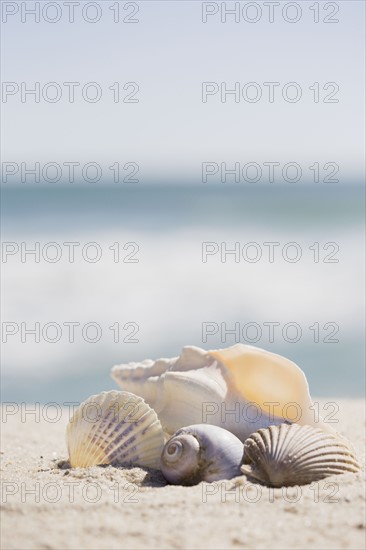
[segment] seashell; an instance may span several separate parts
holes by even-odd
[[[194,424],[205,423],[222,427],[233,433],[243,442],[258,429],[287,422],[318,426],[325,430],[331,430],[320,419],[315,422],[308,385],[304,373],[295,363],[281,356],[253,346],[238,344],[228,348],[208,351],[192,346],[184,347],[181,356],[170,359],[148,360],[142,362],[115,366],[112,370],[112,377],[122,389],[132,392],[144,398],[157,413],[164,429],[169,434],[173,434],[181,427]]]
[[[131,464],[155,468],[159,468],[160,457],[164,444],[164,436],[161,424],[155,412],[142,398],[127,392],[109,391],[92,396],[82,403],[74,414],[67,427],[66,436],[69,454],[70,463],[72,467],[89,467],[94,465],[109,464],[116,462]]]
[[[223,479],[230,479],[241,474],[240,467],[243,457],[243,444],[236,436],[220,427],[204,424],[199,424],[180,429],[166,444],[162,452],[160,465],[163,475],[171,484],[186,485],[193,485],[203,481],[211,482]]]
[[[244,463],[241,469],[242,473],[267,485],[275,487],[302,485],[317,481],[331,475],[353,472],[357,472],[361,467],[344,439],[332,433],[328,433],[310,426],[304,426],[283,424],[278,426],[270,426],[251,435],[244,443]]]

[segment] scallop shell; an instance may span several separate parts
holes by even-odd
[[[181,429],[166,443],[161,456],[161,469],[164,476],[170,483],[182,485],[193,485],[203,481],[211,482],[223,479],[230,479],[235,476],[241,475],[240,467],[243,457],[243,444],[236,436],[220,427],[204,424],[185,427]]]
[[[184,347],[181,356],[170,359],[148,360],[142,362],[115,366],[112,370],[112,377],[122,389],[132,392],[143,397],[157,413],[164,429],[169,434],[173,434],[181,427],[194,424],[207,423],[222,427],[232,432],[243,442],[258,429],[287,422],[312,425],[331,430],[320,420],[315,422],[308,385],[304,373],[295,363],[281,356],[253,346],[238,344],[229,348],[208,351],[192,346]]]
[[[66,434],[70,463],[72,467],[89,467],[94,465],[109,464],[116,462],[143,466],[155,468],[159,468],[160,457],[164,444],[164,436],[161,424],[155,412],[142,398],[128,392],[111,391],[93,395],[81,404],[68,424]]]
[[[357,472],[361,467],[344,439],[334,434],[325,432],[310,426],[304,426],[283,424],[279,426],[271,426],[266,429],[262,429],[250,436],[244,443],[244,463],[241,469],[242,473],[267,485],[275,487],[302,485],[317,481],[331,475],[353,472]]]

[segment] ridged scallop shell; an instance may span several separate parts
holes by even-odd
[[[66,436],[71,467],[88,467],[97,465],[116,463],[131,464],[155,468],[159,468],[160,457],[164,444],[164,436],[161,424],[155,412],[142,398],[128,392],[110,391],[91,396],[79,406],[67,427]]]
[[[193,485],[203,481],[211,482],[224,479],[230,479],[241,474],[240,467],[243,457],[243,443],[230,432],[219,427],[206,424],[200,424],[186,427],[181,429],[166,443],[161,456],[161,469],[164,476],[170,483],[182,485]]]
[[[254,432],[259,429],[289,421],[305,425],[315,425],[324,429],[330,429],[320,420],[315,422],[308,385],[304,373],[295,363],[281,356],[253,346],[238,344],[228,348],[208,351],[192,346],[185,346],[180,356],[171,359],[147,360],[142,362],[115,366],[112,370],[112,377],[122,389],[132,392],[143,397],[157,413],[164,429],[169,434],[174,434],[180,427],[202,423],[206,423],[222,427],[232,432],[243,442]]]
[[[267,485],[275,487],[302,485],[323,479],[328,476],[350,472],[356,472],[360,469],[360,465],[344,439],[334,434],[325,432],[310,426],[300,426],[296,424],[284,424],[277,426],[271,426],[252,434],[244,443],[244,463],[241,469],[242,473]]]

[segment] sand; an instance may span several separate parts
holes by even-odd
[[[70,470],[62,460],[67,458],[64,434],[68,416],[67,410],[60,410],[61,418],[54,422],[50,422],[56,410],[51,408],[45,410],[40,407],[40,419],[28,414],[22,421],[20,412],[2,419],[1,545],[2,549],[176,549],[237,549],[241,548],[260,549],[365,549],[365,492],[364,473],[335,476],[309,486],[280,489],[269,489],[249,482],[244,476],[212,484],[202,483],[193,487],[168,486],[159,471],[134,468],[95,467],[85,470]],[[337,430],[350,439],[363,465],[365,464],[365,417],[363,400],[350,400],[326,399],[339,405]]]

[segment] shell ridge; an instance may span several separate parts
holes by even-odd
[[[313,440],[312,427],[304,426],[301,430],[299,425],[293,424],[291,426],[287,431],[287,448],[284,448],[282,454],[288,453],[289,458],[293,461],[295,461],[299,450],[304,448],[307,444]]]
[[[141,418],[133,424],[127,425],[122,433],[120,430],[124,423],[122,420],[115,428],[115,432],[119,432],[119,435],[113,443],[111,442],[105,450],[107,459],[113,459],[113,455],[121,455],[121,461],[131,452],[136,452],[136,447],[143,448],[143,441],[139,443],[135,443],[139,435],[144,432],[144,436],[149,431],[153,431],[154,426],[157,426],[158,422],[148,425],[148,419],[149,411],[146,411]]]
[[[94,400],[97,396],[93,396],[85,402],[81,404],[75,415],[77,428],[79,428],[79,440],[75,443],[75,448],[79,448],[79,454],[82,449],[84,457],[89,456],[90,452],[90,449],[93,449],[93,444],[95,444],[95,448],[92,454],[94,455],[100,451],[98,442],[96,444],[96,437],[95,433],[96,427],[95,421],[91,421],[86,413],[87,405]],[[82,423],[86,422],[85,418],[88,418],[87,422],[90,423],[90,435],[87,440],[82,443]],[[101,403],[100,408],[104,403],[107,398],[106,392],[102,392],[100,396]],[[81,467],[83,467],[85,463],[85,458],[83,463],[81,461]],[[114,392],[115,396],[118,392]]]
[[[73,467],[87,467],[95,465],[107,464],[121,460],[143,466],[158,467],[159,459],[164,443],[164,433],[160,422],[155,412],[143,399],[128,392],[111,391],[93,395],[80,405],[67,427],[66,434],[71,465]],[[98,408],[98,415],[90,422],[91,417],[86,414],[88,405],[92,405]]]
[[[276,461],[280,461],[288,450],[289,444],[297,431],[297,425],[292,424],[289,428],[287,424],[282,424],[277,431],[275,427],[273,427],[273,432],[278,432],[278,436],[274,458]]]
[[[356,473],[360,468],[360,464],[345,440],[334,434],[327,433],[311,426],[303,426],[292,424],[283,424],[279,426],[273,426],[260,430],[251,436],[244,444],[244,463],[241,469],[243,473],[249,476],[274,487],[300,485],[320,480],[331,475],[339,475],[349,472]],[[260,439],[265,443],[264,448],[256,443]]]
[[[104,461],[108,458],[106,455],[106,447],[103,449],[103,441],[110,440],[122,425],[127,414],[124,414],[126,405],[129,405],[131,399],[128,399],[126,403],[121,404],[117,399],[121,396],[122,392],[116,392],[112,393],[104,393],[104,398],[101,404],[101,416],[99,421],[101,429],[99,434],[97,430],[99,424],[95,423],[91,429],[94,433],[94,437],[89,437],[89,444],[85,450],[85,454],[89,454],[89,460],[96,462]],[[139,403],[142,401],[140,397],[134,397],[135,403]],[[122,415],[122,419],[120,422],[116,422],[116,418],[120,419],[120,415]]]

